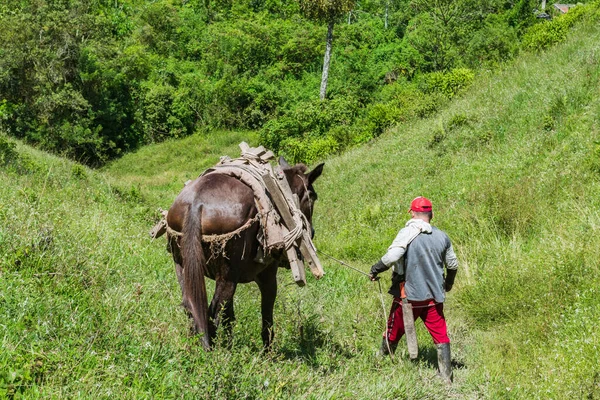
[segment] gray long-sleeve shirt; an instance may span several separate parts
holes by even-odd
[[[405,276],[405,291],[408,299],[418,301],[433,299],[437,302],[445,301],[444,280],[444,268],[456,270],[458,266],[458,261],[449,238],[444,232],[419,219],[411,219],[400,231],[386,253],[381,260],[388,268],[394,265],[394,273]]]

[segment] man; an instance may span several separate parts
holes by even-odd
[[[393,267],[392,284],[389,292],[394,298],[382,344],[381,353],[386,354],[394,351],[405,332],[403,318],[401,292],[412,306],[415,320],[420,317],[431,335],[437,347],[440,376],[449,383],[452,377],[450,347],[450,341],[447,334],[447,327],[443,311],[443,303],[445,299],[445,292],[451,291],[458,268],[458,261],[449,238],[444,232],[430,225],[433,215],[431,200],[424,197],[417,197],[412,201],[409,211],[412,217],[399,232],[387,252],[371,269],[370,274],[371,280],[376,280],[378,274]],[[444,279],[444,264],[446,268],[446,275]]]

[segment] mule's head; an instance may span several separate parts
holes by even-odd
[[[314,235],[314,230],[312,227],[312,217],[314,209],[314,204],[317,199],[317,195],[313,186],[314,181],[322,174],[324,163],[321,163],[315,167],[312,171],[308,171],[308,167],[303,164],[297,164],[294,166],[290,166],[283,157],[279,157],[279,163],[282,169],[285,174],[293,194],[297,194],[299,202],[300,209],[307,219],[311,227],[311,235]]]

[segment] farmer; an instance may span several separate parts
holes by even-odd
[[[382,342],[381,353],[384,355],[395,350],[399,341],[405,332],[402,311],[402,297],[404,293],[412,307],[415,320],[420,317],[431,335],[437,347],[439,369],[441,378],[450,383],[452,376],[451,365],[450,342],[447,332],[447,327],[443,311],[443,303],[445,299],[445,293],[451,290],[457,273],[458,261],[449,238],[444,232],[430,225],[433,215],[431,200],[424,197],[417,197],[412,201],[409,211],[411,218],[399,232],[386,253],[370,270],[370,280],[377,280],[377,275],[393,266],[392,285],[389,291],[394,297],[388,321],[388,325]],[[444,279],[444,264],[446,268],[446,275]]]

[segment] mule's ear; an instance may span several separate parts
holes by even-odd
[[[324,163],[320,163],[311,171],[307,174],[308,178],[309,184],[311,184],[321,175],[323,171]]]
[[[287,169],[291,168],[291,167],[282,155],[281,157],[280,155],[279,160],[279,164],[282,168]]]

